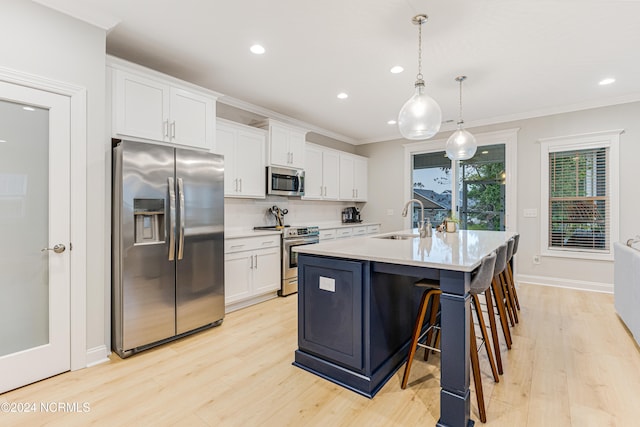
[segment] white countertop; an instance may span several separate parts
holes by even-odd
[[[417,237],[404,240],[382,239],[378,237],[399,234],[407,235],[412,234],[418,235],[418,230],[414,229],[348,239],[334,240],[312,245],[297,246],[292,250],[302,253],[341,258],[373,261],[468,272],[472,271],[479,266],[482,259],[492,251],[509,239],[515,233],[509,232],[464,230],[460,230],[454,233],[441,233],[433,232],[433,236],[423,239]]]
[[[229,239],[249,237],[258,237],[277,234],[282,234],[282,230],[255,230],[247,228],[242,228],[240,229],[225,229],[225,239]]]
[[[320,230],[333,229],[341,228],[346,227],[353,227],[373,225],[380,225],[380,222],[370,222],[352,223],[332,222],[327,223],[321,223],[317,224]]]

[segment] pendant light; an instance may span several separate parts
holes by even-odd
[[[469,131],[464,130],[462,126],[464,122],[462,118],[462,82],[468,77],[464,76],[459,76],[455,79],[459,84],[459,114],[458,129],[448,138],[445,149],[448,158],[452,160],[466,160],[471,158],[475,155],[477,148],[476,139]]]
[[[398,127],[400,132],[404,138],[412,140],[422,140],[430,138],[436,134],[440,128],[442,120],[442,114],[441,109],[437,102],[425,93],[425,83],[423,79],[421,62],[422,52],[422,24],[427,21],[428,17],[425,13],[416,16],[411,20],[414,24],[419,26],[418,51],[418,70],[417,79],[415,83],[415,94],[405,103],[400,111],[398,118]]]

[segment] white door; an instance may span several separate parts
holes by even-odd
[[[70,117],[70,98],[0,81],[0,234],[4,237],[0,248],[0,393],[43,379],[70,369]]]

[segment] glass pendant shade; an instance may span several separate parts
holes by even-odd
[[[461,127],[452,134],[447,141],[445,150],[448,158],[452,160],[466,160],[471,158],[475,155],[477,148],[476,139],[472,134]]]
[[[399,130],[403,137],[410,140],[422,140],[430,138],[437,134],[440,128],[442,120],[442,112],[440,107],[436,101],[425,93],[424,83],[417,82],[415,94],[405,103],[400,111],[398,118],[398,124]]]

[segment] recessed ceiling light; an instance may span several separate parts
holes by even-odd
[[[346,99],[348,98],[348,94],[346,93],[342,92],[337,95],[337,98],[342,99]]]
[[[386,123],[389,125],[393,125],[397,124],[397,121],[395,120],[390,120]]]
[[[3,143],[8,142],[6,140],[2,139],[0,139],[0,143]]]
[[[264,47],[258,44],[256,44],[250,47],[250,51],[255,54],[258,55],[264,54],[266,50],[265,49]]]
[[[608,85],[614,83],[616,81],[615,78],[605,78],[599,82],[599,85]]]
[[[390,70],[390,72],[396,74],[401,73],[405,70],[404,69],[402,66],[396,65],[397,66],[393,66]]]
[[[485,150],[480,153],[484,154],[488,154],[489,152],[490,151]]]
[[[35,111],[35,108],[34,108],[27,106],[23,106],[23,108],[22,106],[23,110],[30,111]]]

